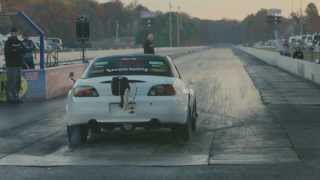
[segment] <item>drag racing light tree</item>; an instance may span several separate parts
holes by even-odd
[[[153,13],[149,11],[142,11],[140,15],[140,16],[142,20],[143,25],[144,37],[146,39],[149,33],[150,35],[150,33],[154,34],[154,25],[156,14]]]
[[[281,23],[282,19],[281,13],[283,12],[279,9],[272,9],[268,10],[267,18],[267,22],[271,25],[274,33],[274,37],[276,41],[277,45],[276,43],[278,49],[282,49],[282,44],[280,42],[278,27],[278,25]]]
[[[280,24],[282,20],[281,11],[280,9],[271,9],[269,10],[268,11],[267,18],[267,22],[272,25],[275,26],[279,25]]]
[[[83,16],[81,16],[77,19],[76,24],[76,34],[77,38],[80,42],[82,47],[82,62],[84,63],[86,62],[85,53],[86,42],[88,42],[90,38],[90,23],[87,17]]]

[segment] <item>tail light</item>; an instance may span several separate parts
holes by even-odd
[[[99,95],[96,89],[90,86],[81,86],[74,88],[73,93],[74,97],[98,97]]]
[[[176,92],[174,88],[171,84],[162,84],[164,85],[159,85],[153,86],[150,90],[148,94],[148,96],[173,96],[177,93]]]

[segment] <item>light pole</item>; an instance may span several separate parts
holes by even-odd
[[[0,0],[0,12],[4,12],[5,6],[4,0]]]
[[[120,27],[119,22],[120,21],[116,20],[116,36],[115,41],[118,42],[119,40],[119,33]]]
[[[299,20],[300,24],[300,35],[302,35],[304,30],[303,29],[303,9],[302,11],[303,2],[304,1],[300,0],[300,22]]]
[[[173,45],[173,41],[172,32],[173,31],[172,24],[172,14],[171,9],[172,11],[172,5],[170,1],[169,6],[169,37],[170,47],[174,46]]]
[[[177,45],[179,48],[180,44],[180,19],[181,21],[180,16],[180,6],[178,6],[177,17]]]

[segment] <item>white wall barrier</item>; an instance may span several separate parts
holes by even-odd
[[[294,59],[290,57],[282,56],[278,53],[260,49],[245,47],[241,46],[237,46],[236,48],[261,60],[270,65],[272,65],[289,72],[316,83],[320,85],[320,64],[318,64],[301,60]]]

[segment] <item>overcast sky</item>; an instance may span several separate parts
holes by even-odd
[[[220,19],[224,18],[233,19],[242,19],[249,14],[254,13],[258,10],[262,8],[278,8],[283,10],[283,14],[287,16],[291,11],[293,4],[293,8],[296,12],[300,7],[300,0],[171,0],[173,6],[177,10],[177,6],[181,6],[181,9],[186,12],[193,16],[208,19]],[[168,11],[169,5],[170,0],[138,0],[138,2],[148,7],[153,10],[157,10]],[[319,7],[320,0],[302,0],[304,9],[309,2],[315,2]],[[122,0],[123,2],[128,3],[133,0]],[[102,2],[106,2],[109,0],[96,0]]]

